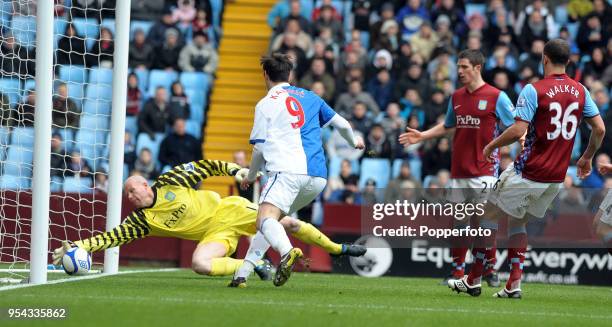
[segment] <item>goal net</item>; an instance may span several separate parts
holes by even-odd
[[[72,240],[90,237],[94,233],[104,231],[106,223],[107,181],[108,180],[111,106],[113,90],[113,56],[115,33],[115,1],[55,1],[53,25],[54,33],[53,66],[52,135],[49,135],[51,151],[50,174],[48,263],[51,263],[50,252],[64,240]],[[36,52],[37,0],[3,1],[0,10],[0,88],[1,110],[0,139],[0,269],[0,281],[15,281],[27,278],[30,258],[32,215],[32,199],[34,143],[35,138],[34,115],[37,110],[50,110],[36,105],[36,75],[50,72],[36,72]],[[93,256],[94,264],[101,264],[105,258],[102,253]]]

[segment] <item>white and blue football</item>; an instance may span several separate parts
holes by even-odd
[[[70,275],[80,275],[87,274],[91,268],[91,257],[89,253],[85,250],[79,247],[75,247],[68,250],[63,256],[62,261],[63,268],[66,273]]]

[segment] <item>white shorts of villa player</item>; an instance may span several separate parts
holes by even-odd
[[[605,198],[602,202],[599,209],[603,212],[600,218],[600,221],[610,226],[612,226],[612,189],[610,189],[607,194]]]
[[[327,180],[321,177],[316,177],[305,175],[282,172],[268,172],[268,180],[261,192],[259,200],[259,204],[266,202],[278,207],[284,214],[290,215],[312,202],[325,188]]]
[[[543,218],[547,210],[559,192],[561,187],[562,183],[545,183],[532,181],[523,177],[515,172],[514,165],[510,165],[500,175],[498,184],[493,190],[489,198],[489,202],[495,205],[507,214],[515,218],[521,219],[528,213],[533,216],[539,218]]]
[[[486,202],[493,187],[497,181],[497,177],[491,176],[478,176],[480,177],[466,178],[454,178],[450,180],[449,200],[454,203],[460,203],[464,202],[475,203],[482,203]]]

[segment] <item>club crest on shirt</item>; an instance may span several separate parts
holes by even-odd
[[[489,101],[485,100],[479,100],[478,107],[479,110],[486,110],[487,106],[487,102]]]
[[[183,164],[183,169],[186,171],[194,171],[195,169],[195,167],[193,163],[191,162],[189,163]]]
[[[172,192],[170,191],[165,194],[165,199],[169,201],[174,201],[176,197],[176,195]]]
[[[517,102],[517,107],[524,107],[526,103],[525,98],[521,97],[520,96]]]

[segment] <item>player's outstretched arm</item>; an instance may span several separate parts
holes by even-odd
[[[612,173],[612,164],[600,164],[598,168],[600,174],[602,175],[606,175]]]
[[[209,177],[214,176],[234,176],[241,168],[238,164],[217,160],[208,160],[204,159],[176,166],[174,168],[158,177],[156,181],[156,185],[174,185],[188,187],[193,187],[200,182]]]
[[[589,124],[591,128],[591,132],[588,145],[583,154],[577,163],[577,173],[578,177],[582,179],[590,175],[592,168],[592,160],[595,154],[600,147],[602,142],[605,135],[605,125],[600,115],[593,116],[595,117],[586,118],[585,121]]]
[[[347,142],[350,146],[361,150],[365,148],[364,142],[362,138],[354,135],[354,132],[349,122],[338,114],[335,114],[328,123],[336,129],[337,129],[339,133]]]
[[[431,139],[437,138],[445,135],[451,132],[456,128],[452,127],[446,127],[445,123],[441,123],[425,131],[420,131],[407,127],[405,133],[400,134],[399,139],[399,143],[405,146],[415,144]]]
[[[98,234],[86,239],[73,242],[64,241],[61,247],[54,250],[52,257],[54,265],[58,265],[61,261],[63,256],[71,247],[76,246],[84,249],[88,252],[94,252],[104,250],[111,247],[120,246],[131,242],[134,240],[146,237],[150,232],[149,226],[145,219],[144,215],[139,211],[134,211],[118,226],[111,231]]]
[[[492,154],[495,149],[511,144],[519,140],[524,136],[528,128],[529,124],[528,122],[521,120],[516,120],[516,122],[505,130],[502,134],[486,145],[483,151],[484,158],[491,162],[495,161]]]
[[[249,185],[253,183],[256,179],[260,172],[265,162],[262,151],[258,148],[261,146],[257,142],[253,148],[252,157],[249,170],[247,176],[240,181],[240,189],[244,190],[248,189]]]

